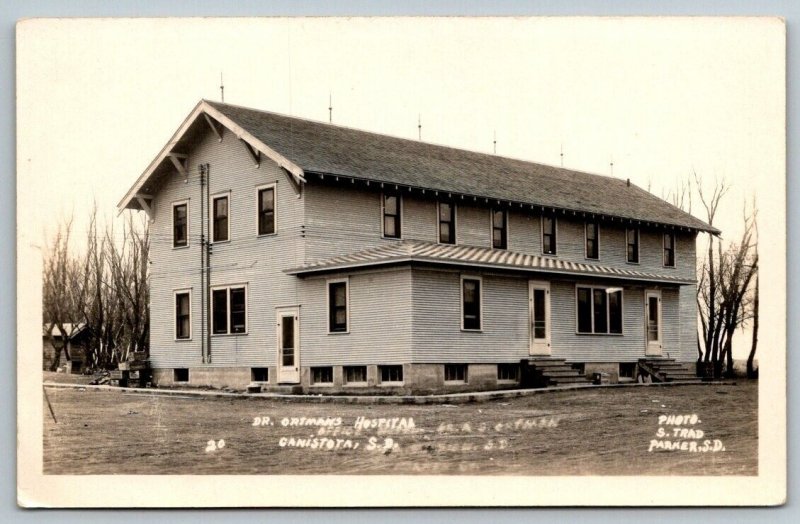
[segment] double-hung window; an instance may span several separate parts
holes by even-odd
[[[446,244],[456,244],[455,219],[455,205],[447,202],[439,202],[438,205],[439,239],[439,243]]]
[[[178,340],[186,340],[191,338],[191,293],[188,289],[174,292],[175,302],[175,338]]]
[[[481,297],[482,293],[481,288],[482,283],[480,277],[462,277],[461,283],[462,287],[462,329],[467,330],[473,330],[477,331],[481,330]]]
[[[401,198],[399,194],[391,193],[383,193],[382,198],[383,226],[383,236],[386,238],[401,238]]]
[[[663,265],[666,267],[675,267],[675,237],[674,233],[664,233],[663,238]]]
[[[585,286],[577,286],[577,332],[585,334],[622,334],[622,290],[618,288],[609,288]]]
[[[172,226],[173,224],[173,247],[183,247],[188,245],[188,202],[180,202],[173,205]]]
[[[275,223],[275,185],[257,189],[257,207],[258,211],[257,222],[258,226],[257,235],[267,235],[274,234],[276,230]]]
[[[229,240],[229,196],[227,195],[216,196],[212,198],[212,242],[223,242]]]
[[[218,287],[212,289],[212,334],[247,334],[247,290],[245,285],[234,286]]]
[[[639,230],[635,228],[626,230],[627,254],[627,262],[632,263],[639,263]]]
[[[599,226],[597,222],[587,222],[585,225],[585,256],[589,259],[599,259]]]
[[[557,252],[557,240],[556,236],[557,228],[556,217],[544,216],[542,218],[542,250],[543,254],[555,255]]]
[[[328,301],[329,333],[344,333],[348,332],[348,294],[348,280],[328,281]]]
[[[498,249],[507,249],[507,240],[508,218],[507,210],[492,210],[492,247]]]

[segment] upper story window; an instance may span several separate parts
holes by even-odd
[[[455,218],[455,205],[445,202],[438,202],[439,242],[445,244],[456,244]]]
[[[584,287],[580,285],[577,289],[577,332],[587,334],[622,334],[622,290],[618,288]]]
[[[400,195],[391,193],[384,193],[382,197],[383,219],[383,236],[386,238],[401,238],[401,199]]]
[[[212,312],[212,334],[243,334],[247,332],[247,297],[246,286],[240,285],[234,286],[219,287],[212,289],[212,298],[211,302]]]
[[[626,232],[627,254],[627,262],[632,263],[639,263],[639,230],[634,228],[635,229],[627,229]]]
[[[478,277],[462,277],[462,329],[467,330],[481,330],[481,279]]]
[[[328,281],[328,297],[329,319],[329,332],[334,333],[344,333],[348,332],[348,280]]]
[[[492,210],[492,247],[499,249],[507,249],[507,240],[508,218],[507,210]]]
[[[542,219],[542,253],[554,255],[557,253],[557,239],[556,235],[557,231],[557,222],[555,217],[543,216]]]
[[[585,225],[585,257],[591,259],[599,259],[599,226],[597,222],[587,222]]]
[[[257,218],[258,230],[257,235],[267,235],[274,234],[276,230],[275,223],[275,185],[262,187],[257,190],[257,204],[258,214]]]
[[[664,233],[663,238],[663,265],[666,267],[675,267],[675,237],[674,233]]]
[[[191,339],[191,293],[188,289],[184,291],[176,291],[174,295],[175,299],[175,338],[179,340]]]
[[[188,245],[188,202],[180,202],[173,205],[172,223],[173,227],[173,247],[183,247]]]
[[[223,242],[229,240],[229,196],[227,195],[213,197],[212,202],[212,242]]]

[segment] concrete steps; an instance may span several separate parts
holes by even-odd
[[[689,381],[695,381],[699,380],[693,363],[681,363],[677,362],[672,358],[645,358],[639,360],[639,371],[651,375],[653,379],[662,382]]]
[[[572,384],[589,384],[590,382],[584,375],[574,368],[563,359],[535,357],[537,358],[522,359],[521,366],[523,371],[522,376],[522,386],[536,388]]]

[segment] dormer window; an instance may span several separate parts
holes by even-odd
[[[384,193],[382,197],[383,219],[383,236],[386,238],[401,238],[401,198],[398,194],[390,193]]]

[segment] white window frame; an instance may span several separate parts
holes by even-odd
[[[483,332],[484,326],[484,296],[483,298],[484,290],[483,280],[481,276],[464,274],[460,276],[459,286],[460,294],[460,323],[461,331],[465,332],[478,333]],[[480,329],[464,328],[464,280],[477,280],[479,283],[479,292],[478,296],[479,304],[479,315]]]
[[[250,326],[249,313],[249,287],[248,283],[236,283],[231,284],[211,286],[209,297],[209,307],[210,311],[209,320],[209,329],[211,332],[211,336],[217,337],[236,336],[248,335]],[[231,333],[230,310],[230,289],[244,288],[245,302],[245,331],[241,333]],[[213,325],[214,319],[214,304],[213,295],[214,291],[222,290],[226,289],[226,319],[227,333],[214,333]]]
[[[309,366],[309,376],[310,386],[315,387],[334,387],[334,366]],[[331,382],[318,382],[314,381],[314,369],[321,369],[324,368],[331,368]]]
[[[510,210],[506,209],[490,208],[489,220],[490,224],[490,232],[489,241],[491,249],[508,250],[510,242]],[[494,247],[494,239],[493,235],[494,227],[494,223],[493,218],[495,211],[500,211],[504,213],[505,221],[505,226],[506,244],[505,248],[498,248]]]
[[[171,209],[171,241],[172,249],[187,249],[190,245],[189,239],[190,223],[190,218],[189,209],[190,199],[186,199],[172,202]],[[175,230],[174,226],[175,212],[175,207],[179,206],[182,205],[186,205],[186,244],[181,246],[175,246]]]
[[[661,249],[662,266],[665,268],[677,268],[677,236],[674,231],[672,232],[665,232],[661,235],[662,241],[662,251]],[[672,238],[672,251],[673,265],[667,265],[664,263],[665,241],[666,235],[670,235]]]
[[[214,194],[209,197],[210,200],[208,210],[209,208],[210,234],[209,242],[213,244],[221,244],[231,242],[232,201],[231,200],[231,190],[220,192]],[[214,241],[216,230],[214,212],[214,202],[221,198],[227,198],[228,202],[227,233],[227,240]]]
[[[325,280],[326,298],[326,317],[327,333],[330,335],[340,335],[349,334],[351,325],[350,316],[351,305],[350,300],[350,292],[349,277],[342,278],[334,278]],[[344,331],[331,331],[330,313],[331,315],[330,306],[330,285],[337,283],[345,283],[346,308],[347,324],[347,329]]]
[[[540,215],[540,251],[543,256],[550,256],[554,257],[558,255],[558,249],[559,237],[560,237],[558,221],[557,217],[554,216],[546,218],[550,218],[554,221],[555,243],[555,249],[553,253],[544,253],[544,223],[545,215]]]
[[[343,385],[347,386],[351,386],[364,387],[368,385],[369,381],[369,370],[368,366],[364,365],[342,365],[342,379]],[[359,368],[363,367],[365,371],[364,377],[365,381],[347,381],[347,368]]]
[[[455,203],[437,200],[435,208],[436,215],[435,220],[436,229],[435,231],[437,244],[444,245],[458,245],[458,230],[457,223],[458,207]],[[441,242],[440,227],[440,205],[443,203],[449,204],[453,210],[453,243],[448,244]]]
[[[404,385],[405,375],[405,370],[403,364],[381,364],[377,366],[377,380],[379,385],[394,386]],[[382,381],[381,368],[384,367],[400,367],[403,380],[397,381]]]
[[[394,192],[388,191],[382,191],[380,195],[380,208],[381,238],[389,240],[403,240],[403,236],[405,231],[404,222],[404,199],[401,191],[399,189]],[[397,237],[387,237],[385,234],[385,195],[396,196],[398,200],[398,216],[400,227],[400,235]]]
[[[443,369],[443,379],[444,384],[469,384],[469,364],[453,363],[449,364],[444,364]],[[448,380],[446,377],[446,372],[447,366],[456,366],[463,367],[464,371],[464,380]]]
[[[496,379],[498,383],[504,384],[509,383],[516,383],[520,381],[521,370],[519,364],[511,363],[498,363],[497,368]],[[507,379],[509,378],[499,378],[501,366],[515,366],[516,371],[515,378]]]
[[[277,182],[262,185],[255,187],[255,200],[256,204],[255,211],[255,226],[256,236],[261,237],[277,236],[278,228],[278,195]],[[260,200],[259,196],[261,191],[268,189],[273,189],[274,203],[273,202],[274,230],[272,233],[260,233],[259,230],[260,208]],[[229,215],[230,213],[230,201],[229,203]],[[230,225],[230,216],[229,218],[229,227]]]
[[[173,289],[173,301],[172,305],[173,313],[173,329],[174,341],[181,342],[191,341],[193,337],[193,318],[192,309],[193,301],[192,288]],[[178,338],[176,304],[177,296],[181,294],[189,294],[189,338]]]
[[[590,285],[584,284],[575,284],[575,331],[576,335],[601,336],[625,336],[624,288],[615,286]],[[612,333],[610,323],[610,308],[607,296],[606,307],[606,325],[609,331],[605,333],[598,333],[594,331],[594,289],[600,289],[606,292],[611,289],[620,291],[620,313],[621,333]],[[590,314],[591,332],[581,332],[579,329],[579,311],[578,290],[582,288],[590,290],[591,303]]]
[[[641,232],[640,228],[635,228],[631,227],[625,229],[625,249],[624,254],[627,264],[640,265],[641,261]],[[628,235],[629,231],[636,231],[637,235],[637,241],[636,246],[637,254],[637,261],[635,262],[628,260],[628,254],[627,250],[628,244]],[[662,264],[663,262],[663,250],[662,252]]]
[[[585,259],[593,261],[600,261],[600,225],[598,221],[586,221],[584,225],[584,230],[585,236],[584,241]],[[588,228],[590,224],[594,224],[596,227],[596,236],[595,241],[596,245],[597,257],[590,257],[588,251]],[[627,237],[626,240],[627,243]],[[626,247],[627,250],[627,244]]]

